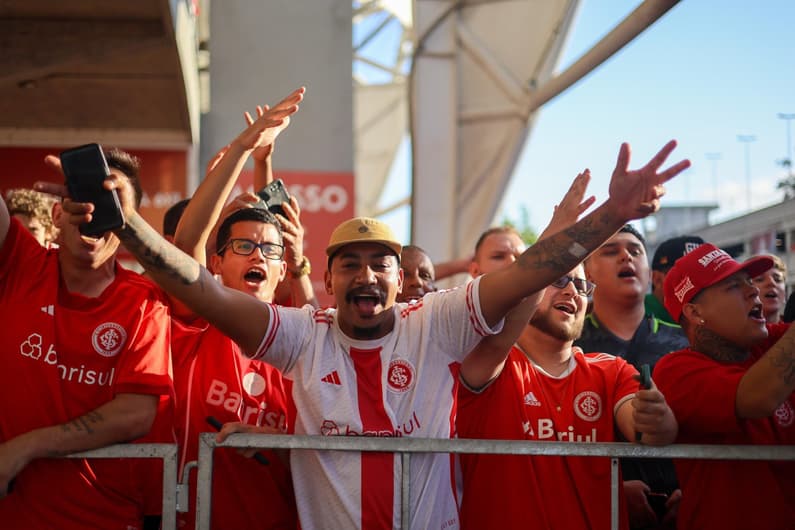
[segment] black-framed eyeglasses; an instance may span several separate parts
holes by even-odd
[[[258,248],[264,257],[271,260],[281,260],[284,254],[284,246],[279,244],[269,242],[257,243],[248,239],[231,239],[221,248],[217,252],[220,256],[228,247],[236,254],[246,256],[250,255]]]
[[[553,286],[560,289],[564,289],[570,281],[573,284],[578,294],[585,296],[590,296],[595,288],[595,284],[583,278],[577,278],[566,274],[551,284]]]

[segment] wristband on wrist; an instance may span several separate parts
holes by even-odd
[[[296,279],[311,273],[311,265],[309,259],[304,255],[299,265],[296,269],[288,269],[288,272],[292,279]]]

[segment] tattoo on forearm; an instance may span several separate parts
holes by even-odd
[[[84,432],[87,434],[94,434],[94,427],[99,423],[103,421],[102,415],[95,410],[75,419],[68,423],[62,425],[62,430],[65,432]]]
[[[771,365],[776,368],[783,382],[787,385],[792,385],[795,381],[795,357],[793,353],[795,346],[794,341],[785,337],[781,340],[785,340],[789,341],[779,349],[780,341],[773,347],[778,349],[770,358]]]
[[[153,229],[143,222],[137,222],[134,226],[130,224],[117,233],[120,239],[129,252],[133,254],[147,270],[154,274],[164,274],[176,279],[186,286],[198,282],[203,289],[201,267],[197,262],[167,242]]]
[[[558,233],[537,242],[531,247],[532,251],[527,251],[519,257],[518,263],[522,268],[531,270],[548,269],[559,271],[569,271],[582,261],[586,254],[591,253],[614,234],[618,228],[616,220],[611,219],[608,213],[603,210],[598,210],[576,224]],[[575,248],[578,252],[571,252],[571,248]]]

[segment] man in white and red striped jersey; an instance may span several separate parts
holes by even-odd
[[[161,286],[236,341],[246,354],[276,365],[292,383],[296,405],[295,432],[299,434],[446,437],[452,434],[458,364],[482,337],[500,331],[504,315],[526,297],[538,291],[574,267],[629,220],[646,216],[658,209],[664,183],[690,165],[685,160],[663,171],[658,171],[677,144],[670,142],[642,169],[629,171],[629,145],[622,145],[610,186],[610,197],[585,219],[531,247],[509,268],[478,278],[463,289],[427,294],[419,304],[395,304],[395,298],[403,283],[398,261],[401,246],[386,225],[373,219],[361,218],[345,222],[334,231],[327,249],[329,259],[325,279],[327,292],[335,297],[336,309],[284,308],[268,304],[216,283],[208,271],[172,247],[130,207],[129,190],[121,179],[108,179],[106,187],[118,189],[129,221],[118,233],[126,248],[133,253]],[[392,528],[400,525],[399,460],[390,454],[296,451],[291,457],[301,528]],[[433,455],[412,458],[410,511],[412,528],[443,529],[460,527],[449,455]],[[92,205],[64,201],[75,223],[85,219]]]

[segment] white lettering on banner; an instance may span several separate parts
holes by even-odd
[[[596,428],[592,428],[590,434],[586,435],[580,434],[575,434],[573,426],[569,425],[565,431],[555,431],[553,421],[547,418],[538,418],[538,440],[551,439],[564,442],[597,442],[597,432]],[[532,427],[530,427],[529,432],[532,436]],[[528,433],[527,428],[524,432]]]
[[[141,207],[167,208],[183,199],[183,194],[176,191],[160,191],[151,196],[144,192],[142,196]]]
[[[95,385],[100,386],[111,386],[115,372],[115,367],[105,371],[86,370],[84,363],[78,367],[59,364],[56,349],[52,343],[47,347],[47,351],[43,355],[43,339],[41,335],[37,333],[31,333],[24,342],[20,344],[20,354],[23,356],[35,361],[41,361],[48,365],[56,367],[62,380],[91,386]]]
[[[349,198],[346,189],[341,186],[332,184],[327,186],[292,184],[287,186],[290,194],[295,195],[301,207],[302,211],[316,212],[322,210],[333,213],[341,212],[349,204]]]
[[[252,425],[267,426],[286,432],[287,427],[285,414],[274,411],[266,411],[268,403],[261,401],[255,406],[247,405],[243,406],[243,398],[241,394],[230,390],[227,384],[217,379],[213,379],[207,393],[205,400],[208,405],[221,407],[228,412],[237,415],[241,422]]]

